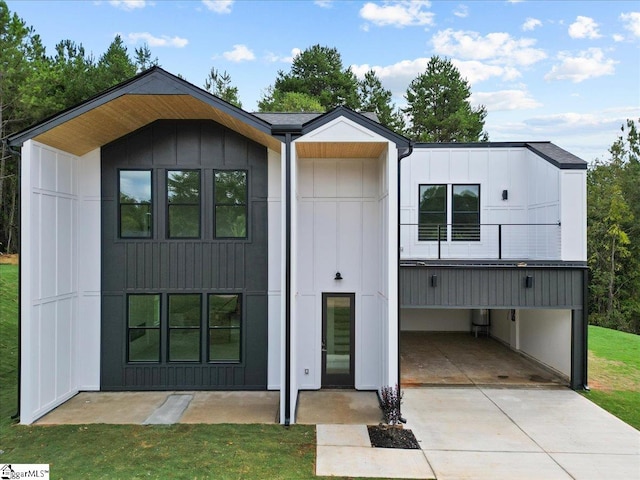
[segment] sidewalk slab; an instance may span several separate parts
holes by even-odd
[[[279,404],[279,392],[269,391],[206,391],[195,393],[193,399],[180,419],[180,423],[197,424],[208,424],[235,423],[239,424],[260,423],[277,423]]]
[[[366,425],[317,425],[316,430],[317,445],[326,446],[343,446],[366,447],[371,448],[371,443]]]
[[[384,478],[429,479],[436,478],[421,450],[389,449],[368,447],[326,446],[319,445],[317,449],[316,466],[316,476],[325,476],[367,477]]]
[[[636,455],[589,454],[554,453],[550,456],[557,462],[576,480],[613,479],[640,479],[640,454]]]
[[[556,463],[547,453],[524,452],[491,452],[427,450],[425,452],[438,480],[541,480],[571,480],[571,476]],[[607,476],[598,478],[613,478]]]

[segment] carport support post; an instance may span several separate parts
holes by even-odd
[[[400,245],[401,245],[401,160],[411,155],[413,151],[413,143],[410,141],[408,148],[403,153],[398,152],[397,177],[397,243],[396,247],[397,251],[397,276],[397,296],[396,300],[397,304],[397,365],[397,389],[398,397],[400,400],[402,396],[401,387],[401,373],[400,350],[400,332],[401,327],[400,323],[401,305],[400,265],[401,259]],[[399,414],[400,420],[403,424],[406,420],[402,417],[401,410],[401,401],[399,406],[400,410]]]
[[[585,268],[582,275],[583,285],[583,305],[581,310],[573,309],[572,315],[571,356],[571,377],[570,384],[571,388],[575,390],[588,389],[587,382],[588,341],[588,270]]]

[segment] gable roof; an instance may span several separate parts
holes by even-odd
[[[261,144],[278,151],[281,143],[271,135],[271,124],[158,67],[153,67],[128,80],[121,83],[79,104],[54,115],[29,128],[9,137],[9,144],[13,146],[21,145],[26,140],[33,139],[77,155],[82,155],[159,119],[208,119],[213,120]]]
[[[77,105],[57,113],[22,131],[10,136],[8,140],[11,146],[18,146],[31,139],[80,156],[115,140],[159,119],[207,119],[215,121],[279,153],[282,144],[279,134],[289,129],[298,135],[307,133],[342,115],[401,146],[409,146],[409,140],[395,133],[378,123],[376,115],[371,113],[358,113],[345,107],[338,107],[326,113],[249,113],[174,75],[159,67],[155,66]]]

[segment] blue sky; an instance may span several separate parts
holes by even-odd
[[[316,43],[337,48],[344,62],[360,77],[370,68],[375,68],[385,87],[393,91],[395,104],[402,107],[408,82],[424,71],[430,55],[450,57],[471,85],[473,103],[487,105],[486,129],[492,141],[550,140],[586,160],[608,158],[607,149],[616,138],[625,119],[640,117],[640,3],[628,1],[397,1],[381,2],[355,1],[194,1],[105,0],[101,1],[8,1],[9,8],[20,16],[39,33],[50,54],[58,41],[69,38],[97,56],[104,52],[116,33],[121,35],[131,52],[146,41],[162,67],[201,87],[211,67],[229,72],[245,109],[253,112],[264,90],[274,82],[278,70],[288,71],[294,54]]]

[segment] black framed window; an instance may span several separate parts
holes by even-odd
[[[152,235],[152,174],[151,170],[120,170],[118,179],[119,203],[119,236],[122,238],[150,238]]]
[[[128,310],[127,314],[128,320],[128,362],[159,362],[160,358],[160,294],[130,294],[128,297]]]
[[[480,185],[476,184],[470,185],[452,185],[452,241],[480,241]]]
[[[210,294],[208,300],[208,325],[209,345],[208,360],[211,362],[240,362],[241,358],[242,298],[241,294]]]
[[[433,241],[438,240],[438,226],[440,229],[440,240],[446,241],[447,237],[447,185],[419,185],[419,213],[418,240],[423,241]]]
[[[201,190],[200,171],[196,170],[168,170],[166,175],[167,193],[167,213],[168,221],[167,236],[170,238],[200,238],[200,194]]]
[[[168,351],[169,361],[173,362],[180,361],[199,361],[201,340],[200,334],[201,330],[201,295],[197,294],[168,294],[168,317],[169,339]]]
[[[215,223],[215,238],[247,238],[247,172],[243,170],[216,170],[214,173]]]

